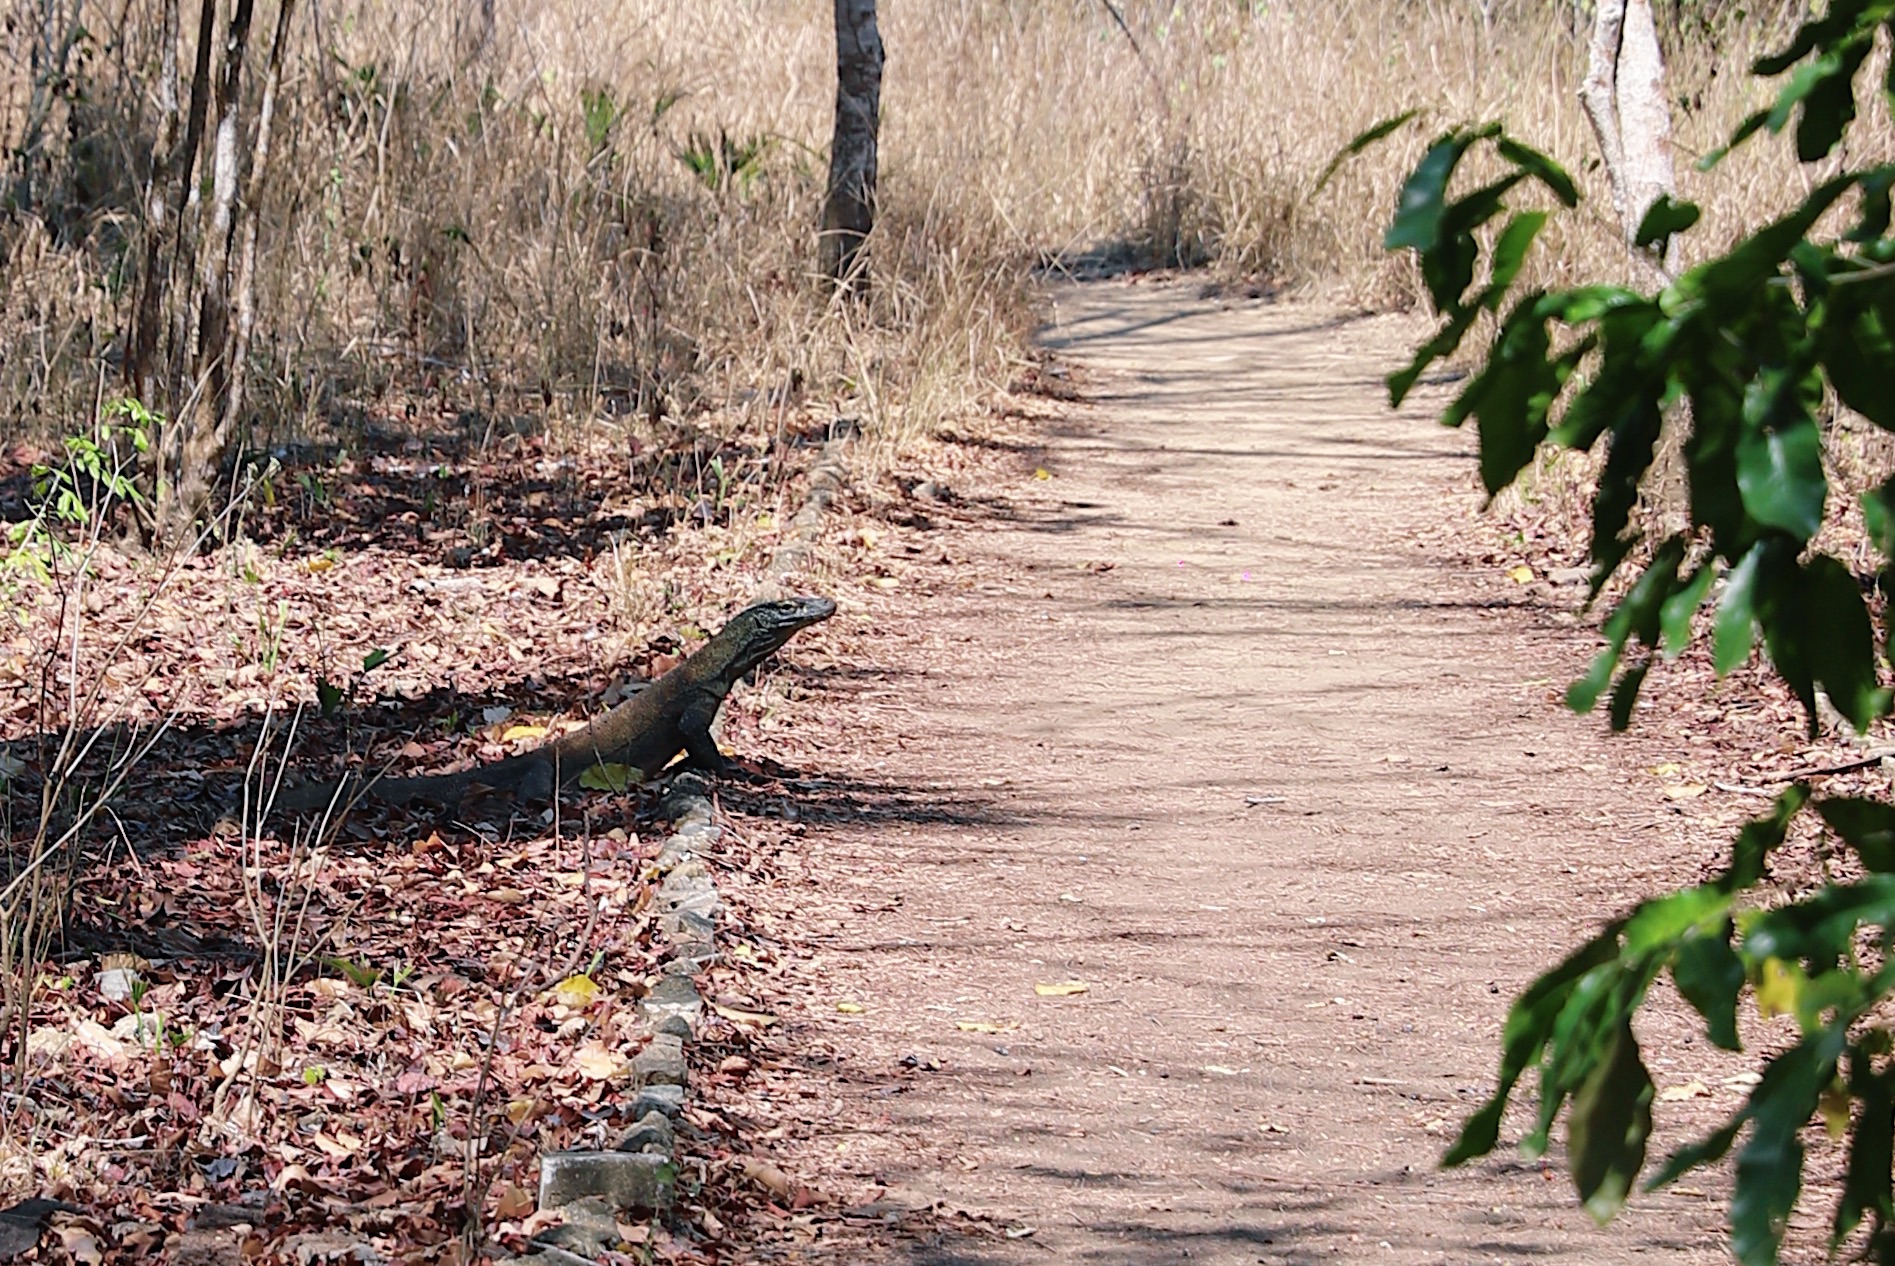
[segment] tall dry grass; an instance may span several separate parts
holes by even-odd
[[[1416,297],[1410,265],[1379,250],[1379,234],[1401,176],[1436,125],[1498,117],[1577,171],[1594,198],[1546,239],[1544,281],[1615,274],[1626,268],[1576,95],[1585,50],[1571,4],[1371,0],[1318,4],[1125,2],[1123,31],[1100,0],[903,0],[882,14],[888,57],[876,295],[864,311],[829,303],[811,274],[833,88],[829,6],[814,0],[575,0],[557,5],[501,0],[487,29],[476,0],[440,5],[347,2],[303,9],[279,108],[275,174],[267,193],[253,387],[260,442],[289,438],[374,409],[393,392],[437,394],[445,406],[505,409],[550,396],[564,415],[635,428],[712,407],[738,415],[806,390],[862,416],[886,448],[968,406],[1010,373],[1026,342],[1033,266],[1086,259],[1208,265],[1395,307]],[[73,65],[84,96],[47,97],[30,55],[48,0],[20,0],[0,84],[0,133],[17,141],[42,114],[44,171],[1,225],[6,274],[0,289],[0,425],[12,431],[69,432],[87,411],[127,324],[137,185],[148,160],[156,4],[90,9]],[[1783,6],[1671,34],[1682,187],[1707,205],[1706,242],[1719,242],[1790,200],[1781,149],[1761,144],[1706,176],[1688,167],[1766,94],[1740,68],[1787,29]],[[1312,192],[1329,157],[1367,123],[1415,105],[1427,119]],[[1856,145],[1892,149],[1879,123]]]

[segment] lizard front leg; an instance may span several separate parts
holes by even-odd
[[[691,765],[701,770],[719,775],[729,773],[732,767],[731,762],[718,750],[710,728],[722,702],[720,698],[699,696],[686,705],[678,718],[678,729]]]

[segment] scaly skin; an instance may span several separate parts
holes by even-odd
[[[730,688],[804,628],[832,616],[835,602],[817,596],[755,603],[737,614],[707,644],[674,669],[589,724],[529,752],[455,773],[403,778],[378,778],[350,775],[340,780],[288,788],[278,795],[274,807],[291,812],[310,811],[365,798],[393,804],[420,802],[451,808],[475,788],[530,802],[544,800],[597,764],[625,764],[639,781],[661,771],[682,752],[693,767],[721,773],[730,765],[713,741],[709,728]]]

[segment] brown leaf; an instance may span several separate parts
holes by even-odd
[[[739,1162],[739,1168],[746,1178],[779,1198],[788,1199],[794,1187],[789,1178],[780,1168],[765,1160],[752,1156],[745,1156]]]

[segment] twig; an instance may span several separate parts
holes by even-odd
[[[1103,6],[1126,38],[1136,58],[1152,82],[1159,110],[1165,121],[1169,123],[1171,115],[1170,102],[1164,79],[1150,61],[1115,0],[1099,0]]]
[[[1767,781],[1780,783],[1798,781],[1808,778],[1827,776],[1851,772],[1879,764],[1886,758],[1895,757],[1895,748],[1883,748],[1871,752],[1862,758],[1830,766],[1805,768],[1778,775],[1770,776]]]

